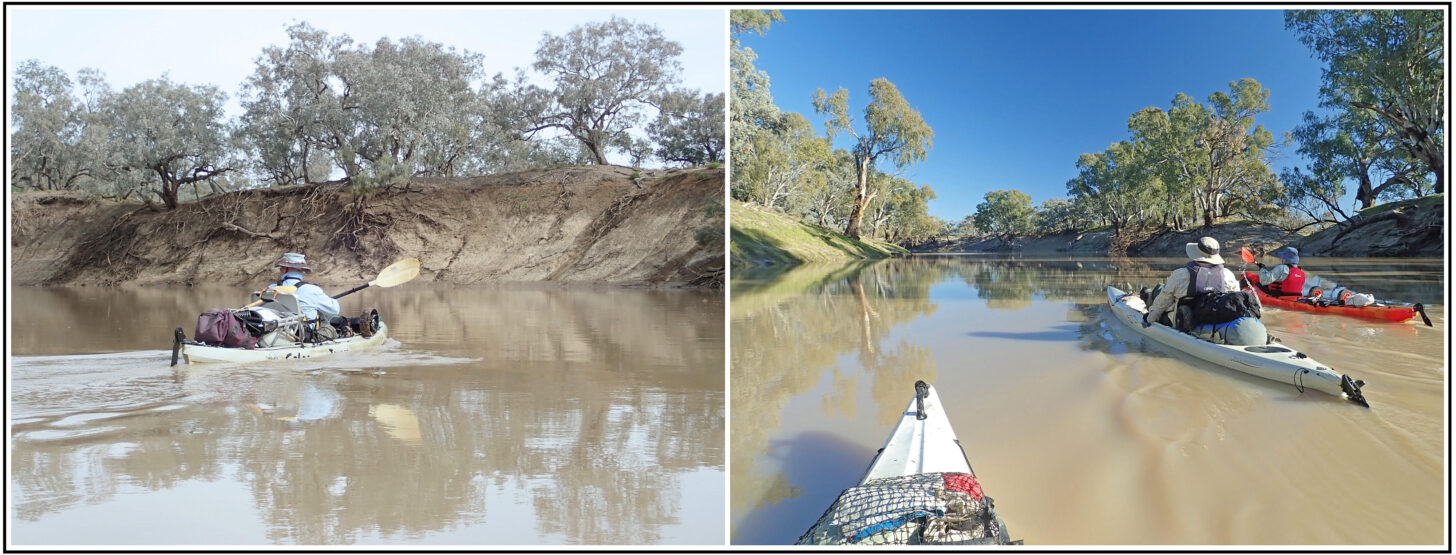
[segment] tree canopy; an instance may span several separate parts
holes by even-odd
[[[924,159],[932,147],[933,131],[917,110],[910,106],[893,83],[881,77],[872,81],[869,89],[870,101],[863,114],[863,129],[856,130],[848,113],[848,91],[842,88],[830,96],[822,88],[814,93],[813,100],[816,111],[826,116],[826,134],[831,140],[840,132],[846,133],[855,139],[850,151],[855,163],[857,183],[854,202],[844,233],[851,238],[860,238],[860,228],[865,209],[875,196],[869,189],[869,179],[882,157],[887,157],[895,168],[904,168]]]
[[[1388,123],[1399,144],[1410,156],[1423,162],[1434,176],[1436,192],[1443,192],[1445,180],[1445,135],[1446,84],[1444,78],[1446,12],[1439,10],[1290,10],[1285,12],[1285,25],[1328,66],[1322,71],[1321,106],[1339,111],[1362,110],[1376,115]]]
[[[363,43],[298,22],[287,28],[287,43],[263,47],[237,96],[243,113],[230,121],[221,108],[227,95],[215,86],[173,83],[165,75],[119,92],[111,91],[100,71],[84,68],[74,77],[34,59],[20,62],[15,69],[11,110],[11,184],[16,188],[82,190],[110,197],[156,199],[171,209],[182,199],[244,187],[344,182],[360,196],[416,176],[452,177],[553,166],[605,163],[609,148],[626,152],[636,165],[654,157],[666,163],[692,165],[721,161],[727,145],[723,127],[724,95],[673,88],[679,78],[681,45],[665,39],[657,27],[618,19],[579,26],[563,36],[544,35],[533,67],[553,81],[551,89],[530,85],[526,70],[517,68],[513,77],[485,72],[484,55],[412,37]]]
[[[733,10],[730,14],[730,66],[731,194],[735,199],[779,209],[820,225],[841,227],[850,236],[860,237],[864,226],[872,236],[894,241],[917,242],[943,232],[947,225],[928,214],[928,201],[936,197],[931,185],[914,183],[883,171],[874,163],[882,158],[898,169],[923,159],[930,147],[931,129],[888,80],[877,79],[870,85],[871,103],[865,110],[863,129],[857,129],[848,114],[848,92],[842,90],[831,99],[821,91],[816,97],[816,109],[831,116],[825,134],[820,135],[802,114],[782,111],[772,100],[769,75],[754,66],[758,55],[739,41],[741,34],[765,34],[773,23],[785,21],[781,13],[770,10]],[[834,150],[832,139],[841,131],[859,139],[849,150]]]
[[[1033,211],[1030,196],[1017,190],[998,190],[986,193],[983,202],[978,204],[974,216],[975,227],[981,232],[993,235],[1003,240],[1031,232]]]
[[[597,164],[606,164],[606,147],[622,141],[627,129],[638,126],[645,107],[651,105],[652,99],[680,81],[681,65],[677,58],[682,52],[682,45],[668,39],[654,26],[614,17],[608,21],[577,26],[563,36],[544,35],[536,52],[535,69],[550,76],[555,83],[552,91],[531,86],[526,93],[536,107],[530,132],[553,128],[564,131],[582,143]]]

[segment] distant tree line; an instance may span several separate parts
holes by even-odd
[[[544,167],[609,163],[609,153],[636,166],[653,159],[666,164],[700,165],[725,159],[724,95],[680,88],[682,47],[653,26],[613,17],[610,21],[580,25],[562,36],[543,35],[531,69],[550,80],[550,88],[530,84],[521,67],[511,76],[486,74],[483,55],[414,38],[368,44],[298,23],[288,27],[289,43],[265,47],[238,94],[243,114],[232,121],[224,115],[225,94],[217,86],[174,83],[166,74],[119,91],[111,90],[100,71],[84,68],[74,77],[34,59],[20,63],[14,73],[11,129],[12,189],[79,190],[116,199],[135,198],[174,209],[185,193],[193,197],[242,188],[333,182],[350,184],[358,196],[419,176],[456,177]]]
[[[1273,222],[1289,229],[1341,223],[1376,203],[1445,192],[1444,18],[1439,10],[1293,10],[1285,12],[1285,25],[1327,65],[1322,74],[1320,113],[1308,112],[1290,135],[1277,139],[1254,120],[1269,109],[1270,92],[1252,78],[1230,83],[1228,91],[1213,92],[1204,103],[1179,92],[1168,109],[1149,107],[1132,114],[1128,121],[1129,138],[1111,144],[1103,152],[1083,154],[1076,162],[1077,176],[1066,183],[1067,199],[1051,199],[1033,208],[1030,197],[1015,191],[992,191],[974,213],[945,231],[947,235],[1008,237],[1021,234],[1154,227],[1183,229],[1228,218]],[[1274,172],[1271,166],[1274,149],[1297,143],[1297,151],[1311,163]],[[1341,202],[1353,188],[1355,204],[1346,208]]]
[[[731,195],[734,199],[782,211],[819,225],[839,229],[852,238],[871,237],[901,243],[917,243],[944,231],[945,223],[927,213],[927,203],[936,196],[930,185],[915,183],[895,174],[925,158],[931,148],[933,131],[890,81],[880,78],[869,83],[870,101],[858,123],[849,113],[849,92],[843,88],[830,95],[821,89],[812,95],[816,112],[827,119],[822,136],[802,114],[783,111],[773,103],[768,74],[754,67],[757,55],[737,38],[747,32],[762,34],[784,17],[776,10],[733,10],[730,16],[730,69]],[[832,142],[840,133],[853,140],[850,148],[835,149]]]

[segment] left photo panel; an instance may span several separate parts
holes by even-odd
[[[202,550],[257,546],[656,546],[725,544],[725,117],[727,14],[723,9],[501,9],[466,7],[8,6],[5,11],[8,134],[7,549],[194,546]]]

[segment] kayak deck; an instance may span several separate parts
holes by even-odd
[[[1115,317],[1137,333],[1184,353],[1229,369],[1295,386],[1301,390],[1312,389],[1347,399],[1364,406],[1369,407],[1360,390],[1364,383],[1341,374],[1302,353],[1278,344],[1254,345],[1226,345],[1204,340],[1162,324],[1154,324],[1143,328],[1142,320],[1147,311],[1141,297],[1109,286],[1107,290],[1109,304]]]
[[[907,407],[887,442],[871,463],[860,483],[882,478],[942,472],[972,473],[966,456],[952,428],[939,398],[933,387],[925,384],[925,393],[916,395]]]
[[[190,363],[257,362],[275,360],[303,359],[324,356],[337,352],[373,348],[383,344],[387,336],[387,326],[381,322],[375,332],[368,338],[356,335],[318,343],[295,343],[286,345],[248,349],[211,346],[191,341],[182,342],[180,352],[184,361]]]

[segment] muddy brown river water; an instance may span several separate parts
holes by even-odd
[[[1307,270],[1380,298],[1424,302],[1435,325],[1381,323],[1265,308],[1263,319],[1271,334],[1341,372],[1365,380],[1370,409],[1331,396],[1230,371],[1146,343],[1108,314],[1106,285],[1132,290],[1162,280],[1186,259],[1039,259],[976,255],[921,256],[841,267],[802,267],[780,275],[735,271],[731,291],[731,537],[735,544],[789,544],[810,527],[840,492],[858,481],[910,398],[917,378],[934,383],[976,473],[1013,537],[1031,545],[1440,546],[1445,539],[1449,458],[1446,284],[1442,260],[1306,259]]]
[[[381,349],[296,362],[168,366],[171,328],[181,325],[188,332],[203,309],[239,305],[240,292],[230,288],[12,288],[9,375],[9,531],[13,545],[324,545],[723,544],[725,514],[724,304],[722,292],[520,287],[452,287],[413,283],[393,289],[364,291],[342,300],[345,312],[375,305],[390,327],[390,341]]]

